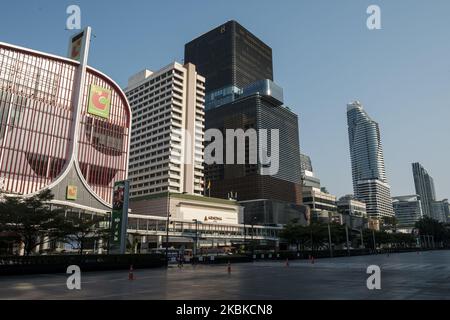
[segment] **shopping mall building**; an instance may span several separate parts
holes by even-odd
[[[87,57],[89,48],[89,35],[81,33],[79,37],[73,38],[69,52],[70,59],[24,48],[0,42],[0,189],[3,193],[25,196],[33,195],[48,188],[55,194],[53,205],[64,208],[70,213],[106,214],[111,211],[114,182],[127,179],[129,138],[131,122],[131,111],[125,95],[119,86],[107,76],[92,67],[87,66]]]

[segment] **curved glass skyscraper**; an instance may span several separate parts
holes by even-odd
[[[378,123],[370,118],[359,101],[355,101],[347,105],[347,114],[350,150],[352,170],[353,185],[355,196],[366,203],[368,215],[372,217],[391,217],[394,215],[390,193],[390,187],[387,183],[379,126]]]

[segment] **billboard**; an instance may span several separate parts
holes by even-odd
[[[77,186],[69,185],[67,186],[66,195],[66,199],[69,200],[77,200]]]
[[[91,85],[90,88],[88,107],[88,113],[94,115],[107,119],[109,119],[111,102],[111,97],[112,91],[108,89],[95,85]]]
[[[83,48],[83,44],[85,31],[82,31],[82,32],[76,35],[71,39],[69,51],[69,58],[74,60],[81,61],[81,56]]]
[[[117,253],[124,254],[126,249],[126,244],[127,228],[128,218],[129,196],[129,181],[125,180],[126,181],[121,181],[115,182],[113,190],[113,202],[111,218],[110,241],[110,253]]]
[[[86,65],[87,63],[90,44],[91,32],[91,28],[87,26],[84,30],[72,36],[69,41],[68,53],[68,57],[73,60],[80,62],[80,65]]]

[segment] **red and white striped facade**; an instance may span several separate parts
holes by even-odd
[[[7,194],[30,195],[47,188],[53,188],[63,181],[68,174],[76,170],[83,187],[101,204],[109,208],[112,202],[113,182],[126,179],[128,174],[128,156],[131,121],[131,111],[124,93],[116,83],[104,74],[88,66],[84,71],[79,62],[65,58],[6,44],[0,42],[0,189]],[[108,119],[87,114],[90,85],[97,85],[111,91],[110,115]],[[65,199],[56,199],[58,203],[70,205],[74,203]],[[84,81],[77,81],[78,75],[82,75]],[[81,89],[79,83],[83,84]]]

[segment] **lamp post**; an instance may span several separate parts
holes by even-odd
[[[376,246],[375,233],[374,229],[372,229],[373,243],[374,248],[374,252],[376,252]]]
[[[197,255],[198,245],[198,221],[197,219],[193,219],[193,221],[195,224],[196,228],[195,239],[195,244],[194,242],[195,248],[194,253],[194,257],[195,259]]]
[[[244,224],[243,222],[244,227],[243,232],[244,230],[244,255],[246,252],[246,248],[247,250],[246,245],[246,230],[245,217],[244,220]]]
[[[254,256],[254,225],[257,218],[256,217],[255,215],[252,219],[251,224],[252,230],[252,234],[251,238],[252,242],[252,260]]]
[[[328,217],[328,231],[329,245],[330,257],[333,257],[332,243],[331,236],[331,228],[330,224],[331,220],[331,212],[329,212]]]
[[[362,226],[360,230],[361,244],[361,248],[364,248],[363,232]]]
[[[348,256],[350,256],[349,241],[348,227],[346,223],[345,225],[346,237],[346,247]]]
[[[166,267],[167,267],[169,263],[168,254],[169,236],[169,231],[170,207],[170,193],[168,190],[167,197],[167,212],[166,231],[166,246],[165,253],[166,263]]]

